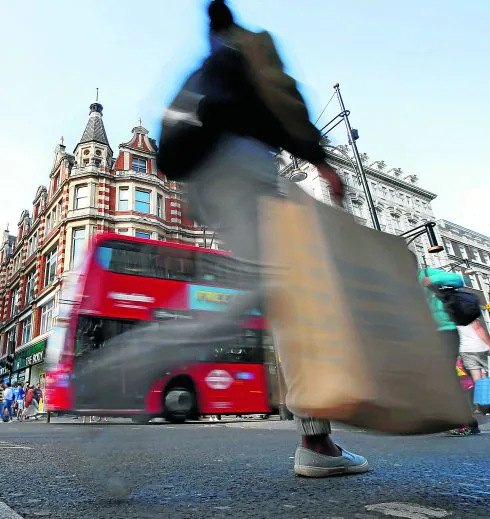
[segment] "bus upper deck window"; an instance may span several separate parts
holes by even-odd
[[[111,262],[112,256],[112,249],[107,247],[98,247],[96,255],[97,261],[100,266],[106,270],[108,270]]]

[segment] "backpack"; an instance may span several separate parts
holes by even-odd
[[[465,290],[446,286],[440,286],[435,289],[435,294],[438,299],[442,301],[446,312],[456,325],[461,326],[466,326],[472,323],[481,316],[481,311],[479,302],[476,296]]]

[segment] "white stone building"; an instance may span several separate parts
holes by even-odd
[[[487,305],[490,301],[490,237],[481,234],[449,221],[445,220],[437,220],[438,233],[440,234],[445,251],[441,256],[445,263],[446,270],[451,269],[462,274],[467,287],[473,290],[479,298],[482,307]],[[487,308],[484,314],[490,326],[490,316]]]
[[[361,154],[368,182],[382,231],[397,235],[436,219],[430,203],[438,196],[420,187],[416,175],[405,174],[400,168],[389,169],[383,161],[371,162],[366,154]],[[347,146],[326,147],[327,161],[338,173],[346,186],[345,209],[353,214],[359,223],[373,227],[368,206],[362,185],[358,177],[354,159],[350,154]],[[288,154],[284,153],[277,159],[281,177],[289,178],[297,166],[308,175],[306,179],[297,184],[317,199],[328,204],[332,203],[328,183],[318,176],[317,168],[306,162],[292,159]],[[439,254],[428,254],[429,243],[426,234],[413,241],[413,248],[422,264],[439,267],[444,263]]]

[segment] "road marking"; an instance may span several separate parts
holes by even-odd
[[[378,512],[387,516],[402,517],[400,518],[413,519],[441,518],[450,516],[453,513],[437,508],[431,508],[407,503],[393,502],[391,503],[382,503],[365,506],[366,510]]]
[[[2,501],[0,501],[0,517],[2,517],[2,519],[24,519],[19,515]]]
[[[0,441],[0,449],[14,449],[29,450],[33,450],[33,448],[24,446],[20,446],[9,443],[8,442]]]

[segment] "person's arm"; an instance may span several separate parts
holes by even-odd
[[[464,282],[462,277],[460,274],[434,269],[426,269],[426,275],[422,278],[422,282],[425,286],[436,285],[441,285],[450,286],[454,288],[460,288],[464,286]]]
[[[486,344],[490,351],[490,337],[486,330],[479,321],[477,318],[472,324],[472,326],[475,331],[480,339]]]

